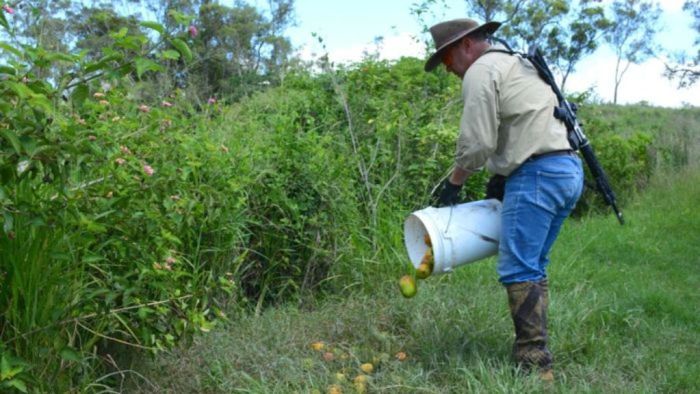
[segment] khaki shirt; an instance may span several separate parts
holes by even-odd
[[[464,105],[460,126],[460,133],[457,143],[456,166],[469,171],[478,171],[484,164],[490,172],[507,176],[532,155],[558,150],[570,149],[565,125],[553,116],[554,108],[559,104],[551,88],[539,77],[535,68],[529,61],[518,56],[495,52],[489,54],[490,48],[470,66],[463,79],[462,90]]]

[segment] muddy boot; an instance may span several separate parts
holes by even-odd
[[[525,371],[538,370],[543,381],[553,381],[552,364],[552,356],[547,347],[547,326],[548,284],[546,279],[539,282],[529,282],[517,283],[506,286],[511,314],[515,328],[516,336],[513,348],[513,356],[517,364]]]

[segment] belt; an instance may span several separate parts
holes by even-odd
[[[530,156],[527,160],[535,160],[547,157],[567,155],[576,156],[576,154],[573,150],[569,149],[564,149],[566,150],[557,150],[539,154],[534,154]]]

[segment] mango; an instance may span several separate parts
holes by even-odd
[[[432,272],[432,268],[429,264],[425,263],[422,263],[417,267],[416,272],[416,277],[420,279],[424,279],[428,278],[431,274]]]
[[[371,374],[373,372],[374,368],[373,364],[371,363],[365,363],[361,365],[360,368],[363,372],[367,374]]]
[[[431,267],[431,271],[434,264],[434,259],[432,251],[432,248],[428,248],[425,253],[421,261],[421,264],[427,264]]]
[[[400,278],[399,284],[400,290],[402,294],[405,298],[409,298],[414,297],[417,291],[417,287],[416,283],[414,279],[411,275],[405,275]]]

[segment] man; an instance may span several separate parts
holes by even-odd
[[[489,36],[499,28],[500,22],[490,22],[480,25],[472,19],[455,19],[435,25],[430,30],[437,49],[424,66],[429,72],[441,63],[462,80],[463,108],[454,169],[444,183],[437,202],[441,207],[459,202],[459,191],[468,177],[485,166],[492,173],[505,180],[502,213],[502,229],[497,270],[500,282],[505,286],[516,335],[513,352],[516,361],[524,370],[537,369],[544,380],[552,381],[552,356],[547,347],[547,324],[548,286],[546,269],[549,262],[548,254],[565,218],[570,214],[582,192],[583,174],[581,161],[570,148],[565,125],[552,115],[558,103],[551,87],[542,80],[531,62],[519,56],[501,52],[489,42]],[[491,194],[494,183],[490,182],[487,192]]]

